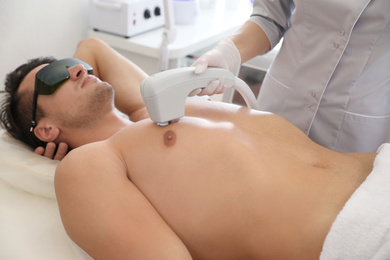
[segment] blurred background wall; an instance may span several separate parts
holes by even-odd
[[[87,31],[89,27],[88,16],[88,10],[89,0],[0,0],[0,89],[4,89],[4,82],[6,74],[13,70],[18,66],[32,58],[51,55],[57,58],[63,58],[72,56],[79,41],[87,36]]]

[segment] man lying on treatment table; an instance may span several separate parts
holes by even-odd
[[[332,151],[316,144],[294,126],[279,116],[224,103],[203,101],[187,102],[186,115],[176,123],[163,127],[158,126],[147,118],[139,93],[133,89],[133,96],[127,96],[132,107],[127,111],[131,118],[137,118],[137,123],[117,117],[114,111],[114,97],[110,85],[88,74],[87,64],[80,63],[68,68],[70,78],[50,95],[37,95],[37,104],[44,113],[36,118],[32,132],[44,142],[67,143],[73,149],[59,164],[55,177],[56,194],[64,226],[71,239],[95,259],[319,259],[325,239],[334,221],[348,200],[370,174],[376,154],[345,154]],[[35,73],[47,65],[43,65],[25,78],[21,85],[27,92],[32,90]],[[132,76],[138,79],[144,78],[144,74],[137,70]],[[112,77],[120,85],[127,85],[118,77]],[[97,40],[91,40],[94,45],[106,46]],[[102,67],[98,66],[98,75],[103,75]],[[124,79],[130,76],[123,69]],[[77,125],[71,123],[77,119]]]
[[[121,130],[105,141],[89,144],[74,150],[62,160],[56,171],[55,184],[58,203],[65,228],[72,239],[95,259],[276,259],[318,259],[326,236],[335,218],[349,198],[371,171],[375,154],[340,154],[317,145],[299,130],[279,116],[253,111],[226,104],[205,101],[188,105],[186,109],[192,115],[182,118],[178,122],[165,127],[158,126],[148,119],[133,124]]]

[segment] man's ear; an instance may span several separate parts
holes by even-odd
[[[34,128],[34,132],[37,137],[42,141],[46,142],[50,142],[55,141],[58,137],[60,133],[60,129],[57,126],[50,124],[43,123],[39,122],[37,126]]]

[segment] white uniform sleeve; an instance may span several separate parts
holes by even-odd
[[[278,43],[283,36],[285,32],[288,28],[290,24],[290,18],[295,6],[292,0],[279,0],[275,1],[267,0],[253,0],[253,11],[249,20],[259,25],[265,32],[268,37],[271,44],[271,50]]]

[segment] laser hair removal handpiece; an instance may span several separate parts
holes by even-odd
[[[141,84],[141,94],[150,117],[157,125],[164,126],[177,121],[184,116],[186,99],[190,92],[196,89],[205,88],[211,81],[215,80],[224,79],[224,84],[228,87],[234,87],[243,97],[249,108],[257,109],[257,102],[253,93],[247,84],[239,78],[235,77],[233,73],[228,70],[219,68],[209,68],[203,73],[198,75],[194,73],[196,67],[186,67],[163,71],[148,77]]]

